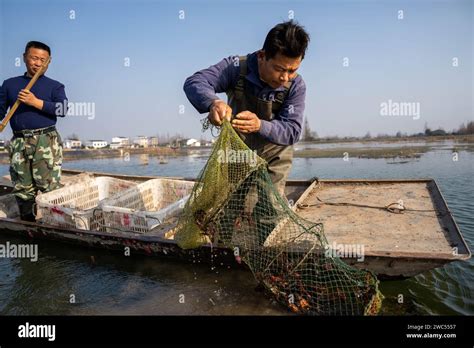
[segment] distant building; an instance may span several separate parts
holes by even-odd
[[[134,144],[138,146],[139,147],[147,148],[148,146],[148,137],[144,136],[137,136],[134,140]]]
[[[113,137],[110,146],[110,148],[115,149],[121,148],[125,148],[130,146],[130,141],[128,137],[124,137],[118,136],[120,137]]]
[[[173,139],[175,140],[170,140],[167,146],[173,149],[176,149],[184,146],[186,144],[180,139]]]
[[[107,146],[108,144],[106,141],[102,140],[90,140],[86,142],[86,147],[96,149],[103,148]]]
[[[156,147],[160,144],[159,143],[158,137],[149,137],[148,140],[148,146],[152,147]]]
[[[201,146],[201,144],[197,139],[191,138],[189,139],[187,139],[185,144],[187,145],[185,146],[192,147],[197,147]]]
[[[63,142],[63,148],[68,149],[80,149],[82,146],[82,141],[75,139],[65,139]]]

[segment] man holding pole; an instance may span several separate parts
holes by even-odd
[[[63,107],[67,102],[64,85],[59,82],[44,76],[50,58],[51,50],[46,44],[36,41],[30,41],[26,46],[23,57],[27,72],[23,75],[5,80],[0,88],[0,119],[4,119],[7,111],[10,107],[10,123],[13,133],[13,137],[8,148],[10,157],[10,173],[12,182],[14,186],[13,192],[18,204],[22,221],[36,221],[33,210],[36,193],[41,192],[48,192],[60,187],[60,180],[62,160],[62,144],[60,136],[55,127],[57,117],[64,117],[68,111]],[[21,104],[15,106],[17,99]],[[34,83],[31,88],[27,88],[32,82]]]

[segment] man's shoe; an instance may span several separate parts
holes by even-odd
[[[24,200],[20,198],[16,197],[15,197],[19,208],[21,221],[22,220],[32,222],[36,222],[35,215],[33,209],[35,204],[35,200],[34,199],[30,200]]]

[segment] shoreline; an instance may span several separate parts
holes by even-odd
[[[343,158],[345,157],[350,158],[376,159],[385,158],[398,158],[409,159],[421,157],[423,154],[432,150],[432,146],[417,146],[415,147],[407,147],[363,148],[343,148],[343,147],[331,149],[305,149],[294,152],[294,158]]]
[[[428,136],[412,136],[394,137],[396,136],[388,137],[375,137],[367,138],[347,137],[343,137],[325,138],[317,140],[309,141],[299,141],[298,144],[317,144],[348,143],[367,143],[378,142],[385,143],[408,142],[421,142],[434,143],[447,141],[452,140],[456,142],[474,143],[474,134],[469,134],[467,135],[450,135]]]
[[[388,159],[397,158],[408,159],[421,157],[425,153],[432,151],[436,149],[435,143],[441,143],[447,140],[453,140],[453,136],[446,136],[433,139],[433,137],[417,138],[377,139],[356,140],[350,141],[340,139],[339,141],[329,142],[321,142],[317,141],[309,142],[298,142],[296,145],[304,149],[295,150],[294,155],[295,158],[339,158],[348,157],[366,159],[379,159],[384,158]],[[73,161],[87,159],[95,159],[118,158],[128,156],[145,155],[167,159],[171,157],[183,157],[198,153],[203,153],[204,158],[206,155],[205,151],[211,151],[212,147],[208,146],[198,147],[180,148],[174,149],[163,146],[164,147],[142,148],[106,149],[81,149],[75,150],[65,149],[63,152],[64,161]],[[474,136],[457,136],[454,143],[451,147],[443,150],[458,151],[474,151]],[[375,147],[348,147],[343,144],[357,143],[369,144],[375,142],[392,143],[400,143],[401,146],[397,146],[385,147],[381,146]],[[333,144],[335,143],[341,144],[341,146],[331,148],[303,148],[307,145],[316,145]],[[0,152],[0,164],[9,164],[8,152]],[[406,142],[414,143],[417,142],[425,142],[429,144],[419,145],[402,146]],[[457,146],[456,142],[465,142]]]

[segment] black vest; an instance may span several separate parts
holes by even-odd
[[[292,81],[287,82],[285,85],[285,90],[280,92],[276,93],[274,100],[263,100],[250,93],[246,87],[247,81],[246,82],[247,68],[247,56],[241,56],[239,59],[240,72],[238,81],[233,90],[226,91],[228,98],[227,104],[232,108],[234,116],[240,112],[248,110],[256,114],[261,119],[269,121],[274,118],[274,116],[278,114],[281,108],[283,103],[287,96],[292,83]]]

